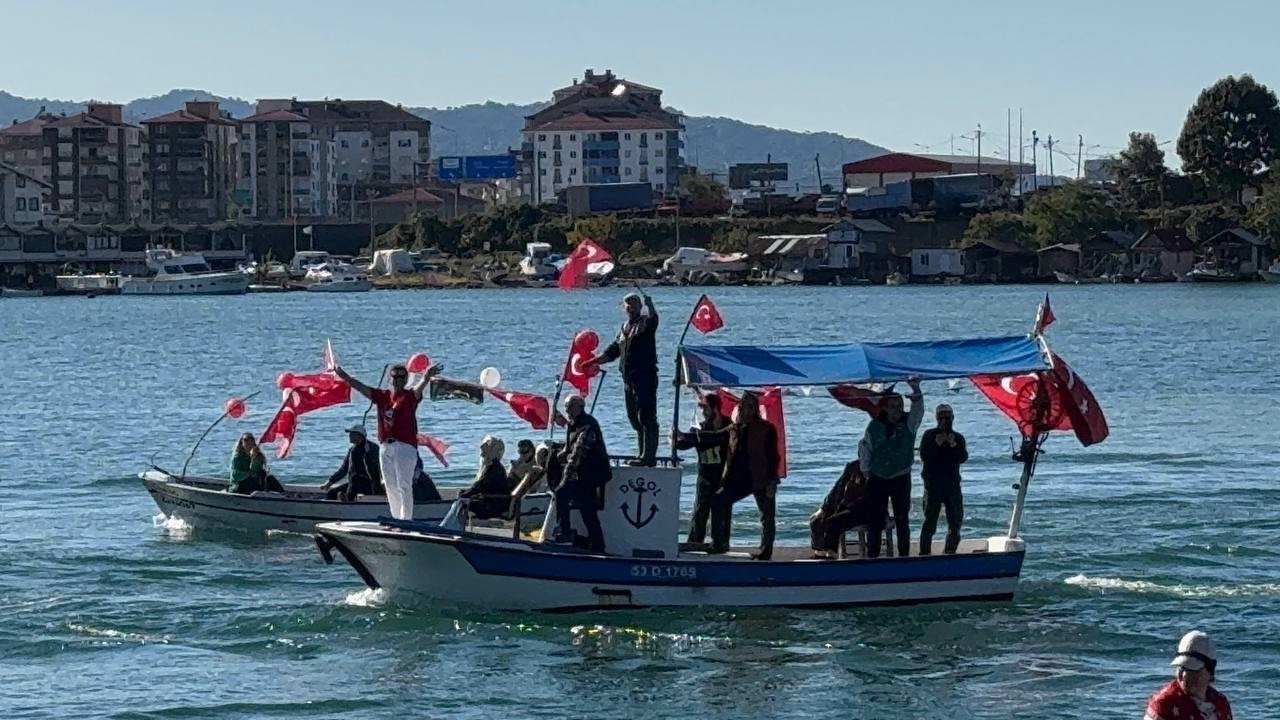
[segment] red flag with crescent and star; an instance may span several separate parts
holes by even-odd
[[[591,239],[585,239],[579,243],[568,258],[560,273],[558,281],[558,287],[563,290],[581,289],[588,287],[588,267],[592,264],[612,259],[610,253]]]
[[[329,372],[301,375],[290,375],[288,386],[283,389],[282,405],[259,439],[262,444],[277,444],[276,457],[281,459],[290,456],[297,429],[298,419],[301,415],[328,407],[350,402],[351,385]]]
[[[1093,394],[1084,382],[1059,355],[1051,353],[1053,370],[1014,376],[974,376],[970,378],[975,386],[996,408],[1015,421],[1024,438],[1041,432],[1072,430],[1081,444],[1087,446],[1103,441],[1109,434],[1109,428],[1102,410]]]
[[[707,295],[703,294],[694,307],[690,320],[691,325],[704,335],[724,327],[724,321],[716,306]]]
[[[783,411],[781,387],[769,387],[755,392],[759,401],[760,418],[774,426],[776,432],[778,456],[779,460],[778,477],[783,478],[787,476],[788,466],[785,420]],[[721,409],[724,414],[731,417],[739,402],[739,398],[723,388],[718,388],[715,393],[721,398]]]
[[[508,391],[495,388],[488,390],[490,394],[507,404],[516,416],[529,423],[533,429],[544,430],[548,428],[551,416],[550,402],[546,397],[534,394]]]
[[[590,379],[600,372],[598,365],[589,365],[585,362],[592,358],[599,344],[599,337],[594,331],[584,330],[577,333],[572,342],[569,355],[561,377],[583,396],[590,394]]]
[[[1046,294],[1044,300],[1039,306],[1037,312],[1033,330],[1033,334],[1039,335],[1053,323],[1056,319],[1051,308],[1048,294]]]

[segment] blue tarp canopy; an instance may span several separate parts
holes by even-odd
[[[984,374],[1009,375],[1051,369],[1035,337],[1021,336],[937,341],[761,346],[734,345],[718,346],[683,346],[681,350],[685,382],[693,387],[825,386],[846,383],[895,382],[916,376],[923,380],[958,378]]]

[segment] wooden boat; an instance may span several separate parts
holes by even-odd
[[[40,289],[29,289],[9,288],[0,288],[0,297],[11,298],[29,298],[42,297],[45,293]]]
[[[371,588],[381,588],[398,601],[448,602],[511,610],[559,610],[659,606],[777,606],[810,607],[1006,600],[1014,597],[1026,550],[1019,532],[1023,506],[1040,448],[1049,428],[1060,427],[1061,417],[1047,418],[1050,406],[1037,398],[1053,396],[1053,404],[1067,402],[1065,386],[1084,387],[1052,354],[1041,335],[949,341],[798,346],[719,346],[678,348],[679,377],[702,392],[729,387],[827,386],[848,383],[898,382],[912,376],[934,381],[980,375],[1011,396],[1001,408],[1006,414],[1032,407],[1035,413],[1017,458],[1023,470],[1007,533],[964,541],[956,554],[900,557],[813,559],[809,547],[775,547],[772,560],[755,561],[741,548],[722,555],[681,548],[678,542],[681,470],[678,458],[651,468],[617,465],[605,489],[600,518],[605,536],[604,554],[550,543],[551,509],[541,534],[494,534],[465,524],[465,501],[440,525],[416,522],[341,522],[317,524],[316,542],[328,562],[339,553]]]

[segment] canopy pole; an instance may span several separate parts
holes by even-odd
[[[1023,466],[1021,477],[1018,486],[1018,493],[1013,507],[1007,536],[1011,539],[1017,538],[1024,509],[1028,486],[1033,476],[1037,459],[1040,452],[1040,447],[1047,437],[1046,432],[1030,437],[1024,438],[1021,446],[1014,458],[1021,461]]]
[[[700,297],[694,309],[687,319],[677,344],[675,360],[673,415],[671,432],[677,434],[680,430],[679,417],[682,380],[682,349],[697,308],[706,296],[704,292]],[[679,461],[678,454],[674,440],[671,444],[671,459],[673,464]]]
[[[202,442],[215,427],[223,420],[229,416],[229,409],[224,409],[224,411],[202,434],[198,439],[184,462],[180,475],[181,480],[186,478],[186,472],[190,462],[193,458]],[[252,399],[261,393],[260,390],[238,399],[243,402]]]

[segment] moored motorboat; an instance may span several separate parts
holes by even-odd
[[[305,284],[304,289],[309,292],[369,292],[372,288],[372,284],[367,274],[357,271],[354,266],[336,263],[328,263],[310,268],[305,275]]]
[[[168,517],[180,519],[196,527],[217,527],[259,532],[273,530],[308,533],[312,531],[317,523],[341,521],[374,521],[389,514],[386,496],[378,495],[361,496],[352,502],[325,499],[325,493],[318,485],[283,484],[284,492],[257,492],[245,495],[226,492],[226,479],[188,476],[184,478],[159,469],[140,472],[139,477],[161,511]],[[415,503],[414,516],[424,522],[439,522],[457,498],[458,488],[440,489],[441,500],[433,502]],[[527,497],[522,507],[522,516],[529,522],[539,522],[547,506],[546,495]]]
[[[954,555],[868,558],[842,551],[840,559],[814,559],[806,547],[774,547],[771,560],[754,560],[743,550],[717,554],[678,545],[681,470],[677,459],[658,467],[615,466],[605,487],[601,513],[606,552],[598,553],[550,542],[551,510],[541,533],[509,537],[474,531],[462,521],[431,525],[415,522],[318,523],[316,541],[328,561],[336,549],[367,584],[403,601],[428,600],[514,610],[570,610],[612,607],[679,606],[771,606],[816,607],[1010,599],[1014,595],[1026,551],[1019,529],[1028,486],[1048,430],[1072,428],[1085,444],[1105,438],[1105,422],[1084,385],[1038,335],[946,341],[802,346],[744,346],[679,347],[679,378],[695,389],[803,387],[892,382],[908,379],[939,380],[969,377],[1004,413],[1017,416],[1024,443],[1015,457],[1022,469],[1007,533],[964,541]],[[1089,418],[1092,436],[1087,440],[1064,410]],[[465,499],[451,518],[465,518]]]
[[[201,254],[179,254],[168,248],[146,249],[146,265],[152,274],[145,277],[123,276],[118,283],[120,293],[126,295],[213,295],[244,294],[247,290],[250,280],[249,276],[237,271],[213,271]]]
[[[11,288],[0,288],[0,297],[11,298],[27,298],[42,297],[45,293],[40,289],[33,289]]]
[[[1259,275],[1264,282],[1280,283],[1280,262],[1276,262],[1266,269],[1259,270]]]
[[[1237,282],[1240,278],[1238,273],[1217,263],[1210,261],[1197,263],[1187,277],[1193,282]]]

